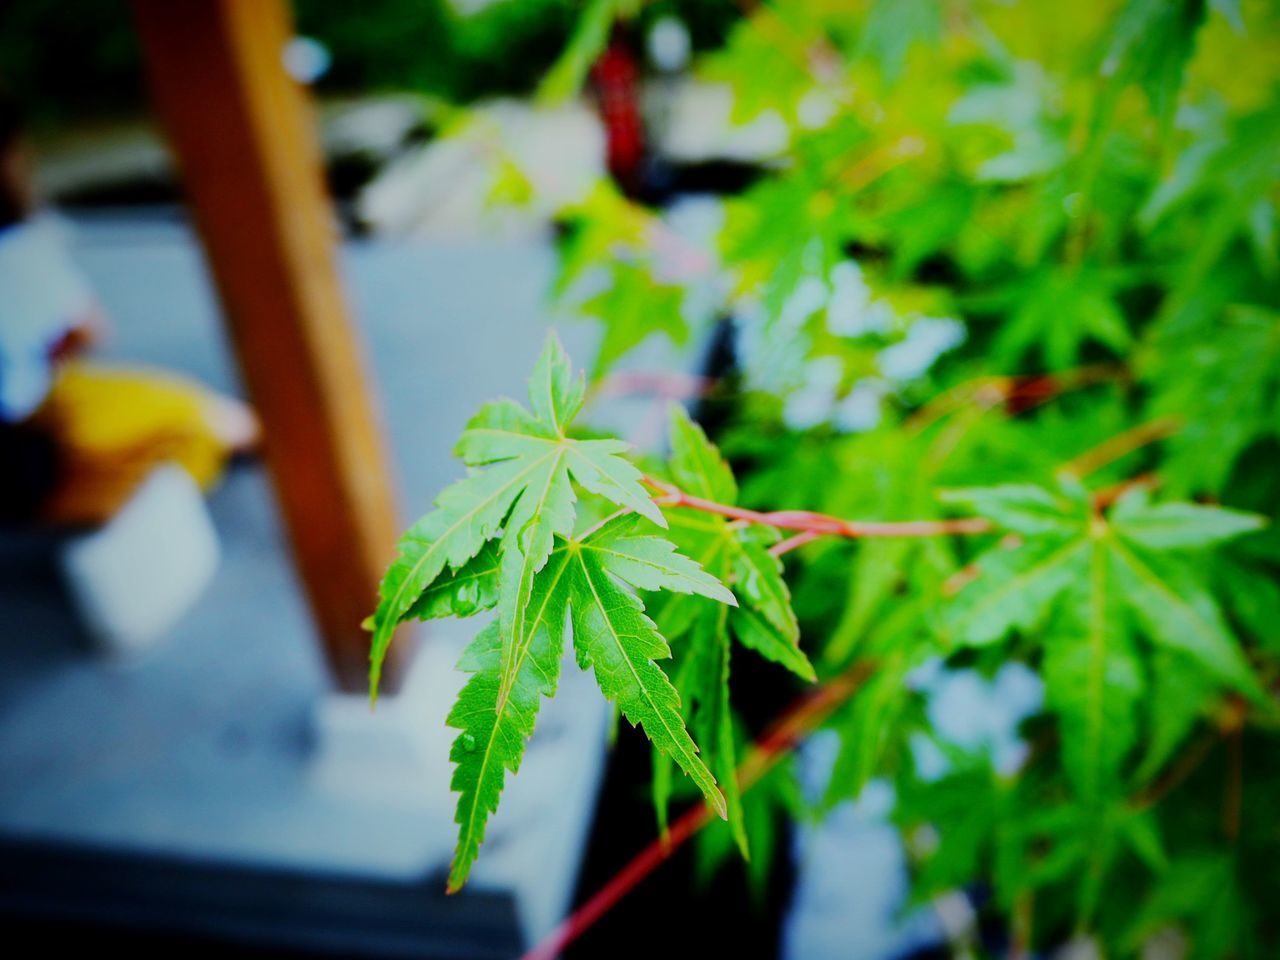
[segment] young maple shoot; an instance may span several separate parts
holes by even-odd
[[[1265,708],[1267,697],[1203,582],[1203,567],[1169,552],[1202,547],[1260,528],[1262,518],[1234,510],[1186,503],[1151,504],[1146,490],[1135,486],[1120,498],[1105,517],[1095,510],[1085,489],[1067,475],[1056,491],[1027,484],[949,491],[942,499],[970,507],[1023,539],[1014,547],[996,547],[977,558],[974,581],[944,610],[943,631],[953,644],[979,647],[995,643],[1013,631],[1036,629],[1042,638],[1048,707],[1060,717],[1065,771],[1083,802],[1094,802],[1121,786],[1122,761],[1139,740],[1139,711],[1145,691],[1138,635],[1144,634],[1158,650],[1190,660],[1213,683],[1240,692]],[[1193,722],[1200,702],[1190,700],[1167,708],[1190,711],[1184,722]],[[1167,755],[1147,760],[1157,767]]]
[[[574,377],[563,349],[552,334],[538,361],[529,385],[529,408],[507,398],[488,404],[470,421],[455,452],[474,472],[439,495],[435,508],[408,531],[382,584],[380,602],[372,618],[371,691],[375,697],[382,663],[396,624],[411,618],[465,617],[497,607],[497,615],[469,645],[459,666],[471,675],[447,721],[460,731],[452,749],[459,839],[448,887],[456,891],[466,880],[509,772],[517,772],[542,699],[554,695],[567,631],[580,668],[593,671],[602,692],[632,724],[642,728],[658,752],[686,774],[717,813],[741,824],[728,704],[727,650],[730,625],[744,644],[812,680],[813,671],[797,645],[798,631],[778,562],[764,550],[765,539],[729,529],[719,517],[703,531],[679,530],[663,535],[670,521],[641,484],[641,473],[621,455],[627,446],[617,440],[574,440],[567,433],[583,402],[584,381]],[[657,661],[670,657],[668,638],[685,632],[702,623],[715,659],[698,690],[696,725],[715,746],[713,774],[689,732],[685,704]],[[674,475],[712,494],[732,496],[733,477],[696,427],[678,413]],[[579,531],[579,494],[620,508],[601,521]],[[649,617],[638,590],[657,599],[659,624]],[[732,578],[740,585],[743,605],[724,584]]]
[[[447,886],[459,890],[475,861],[509,773],[517,773],[543,697],[554,696],[568,632],[580,668],[593,671],[602,692],[634,726],[641,726],[656,750],[652,798],[664,831],[677,766],[728,825],[742,856],[750,852],[729,692],[732,640],[810,682],[818,675],[799,645],[800,630],[778,554],[779,528],[848,537],[1007,534],[973,562],[960,591],[939,590],[925,613],[937,649],[983,648],[1034,628],[1043,647],[1048,709],[1059,717],[1063,766],[1080,802],[1097,805],[1123,788],[1122,761],[1137,743],[1144,676],[1141,640],[1198,666],[1210,684],[1233,690],[1265,709],[1267,696],[1186,553],[1256,530],[1262,518],[1227,508],[1180,502],[1153,504],[1145,487],[1131,484],[1105,507],[1065,468],[1052,486],[1011,484],[940,491],[939,500],[977,513],[971,520],[860,524],[802,511],[763,513],[739,507],[736,478],[718,451],[678,405],[671,408],[669,479],[646,478],[625,458],[619,440],[574,440],[567,432],[583,403],[584,387],[552,334],[530,378],[528,409],[507,398],[488,404],[470,421],[455,450],[473,472],[440,494],[434,509],[404,536],[372,619],[371,690],[374,694],[391,633],[401,620],[468,616],[498,608],[465,651],[459,668],[471,674],[447,720],[459,733],[451,750],[459,839]],[[1159,770],[1193,721],[1202,701],[1194,699],[1166,715],[1164,733],[1153,737],[1142,769]],[[1132,844],[1152,844],[1150,823],[1135,814],[1119,827]],[[579,493],[614,511],[579,530]],[[904,659],[882,671],[888,692],[902,688]],[[682,647],[673,678],[656,662],[671,657],[671,640]],[[907,636],[915,629],[911,604],[906,619],[891,622]]]
[[[603,334],[590,374],[606,390],[631,389],[635,376],[609,377],[614,363],[650,340],[732,343],[731,375],[690,379],[646,372],[667,397],[704,389],[716,412],[716,440],[739,474],[678,407],[670,414],[668,463],[642,478],[616,440],[571,440],[567,431],[585,396],[556,347],[538,363],[528,408],[506,401],[486,406],[458,447],[471,470],[406,537],[374,618],[374,678],[397,621],[498,610],[463,660],[473,676],[455,713],[460,842],[452,883],[464,880],[507,773],[516,769],[542,696],[552,694],[565,630],[609,697],[655,741],[652,800],[664,833],[670,804],[701,798],[728,818],[705,825],[696,806],[565,925],[571,940],[681,840],[696,836],[698,872],[749,851],[749,877],[762,881],[787,819],[813,819],[880,782],[904,846],[913,903],[981,888],[981,930],[1004,928],[1015,955],[1081,948],[1128,957],[1174,937],[1192,959],[1277,955],[1280,764],[1280,272],[1280,20],[1270,0],[1118,0],[1076,8],[1067,31],[1060,4],[774,0],[727,10],[722,41],[696,53],[696,75],[729,87],[734,122],[782,130],[748,181],[697,201],[707,218],[643,204],[603,179],[567,199],[502,150],[502,176],[541,198],[568,227],[559,246],[558,306],[593,320]],[[750,747],[730,693],[740,656],[773,660],[779,685],[817,684]],[[589,4],[539,100],[573,97],[618,20],[657,12],[605,0]],[[804,757],[804,784],[784,756],[819,730],[826,743]],[[684,562],[733,591],[736,606],[715,597]],[[955,689],[982,700],[957,722]],[[567,940],[553,937],[537,956],[552,957]],[[829,775],[812,768],[834,746]]]

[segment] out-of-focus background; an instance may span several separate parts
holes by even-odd
[[[476,625],[445,620],[399,631],[377,712],[367,706],[368,615],[398,535],[462,469],[450,449],[476,407],[498,394],[518,395],[552,324],[578,366],[595,372],[587,422],[660,453],[665,404],[743,375],[770,400],[763,417],[795,437],[796,474],[829,436],[873,435],[891,402],[907,411],[935,360],[987,336],[1016,375],[999,380],[1011,418],[1071,382],[1130,381],[1114,361],[1137,351],[1124,315],[1145,316],[1166,278],[1092,262],[1090,244],[1128,249],[1128,225],[1205,201],[1196,178],[1218,169],[1223,142],[1257,150],[1221,179],[1252,191],[1215,254],[1251,244],[1261,264],[1218,302],[1265,287],[1274,255],[1274,94],[1227,90],[1220,110],[1176,112],[1158,98],[1191,55],[1179,31],[1137,57],[1147,4],[1093,4],[1065,46],[1118,15],[1116,67],[1063,61],[1056,24],[988,3],[1027,42],[1011,53],[960,4],[860,4],[859,37],[823,36],[895,73],[928,42],[990,57],[925,91],[850,82],[873,103],[847,103],[822,43],[790,51],[789,6],[715,0],[63,0],[7,0],[0,12],[0,908],[7,929],[50,946],[209,955],[507,958],[542,940],[655,834],[645,806],[648,746],[618,727],[589,674],[567,669],[493,821],[469,886],[447,897],[443,885],[456,838],[446,716],[465,678],[454,666]],[[969,929],[988,890],[925,903],[908,900],[909,852],[891,823],[892,788],[869,775],[820,822],[803,819],[773,834],[773,872],[751,884],[749,865],[718,874],[677,858],[678,886],[656,879],[571,956],[626,955],[646,910],[684,940],[747,956],[874,958],[967,954],[950,922]],[[1003,777],[1027,762],[1018,724],[1044,707],[1043,681],[1023,664],[946,673],[936,663],[895,683],[929,690],[928,723],[987,756]],[[1150,96],[1157,118],[1105,150],[1087,147],[1090,126],[1124,128],[1132,96],[1094,109],[1084,75],[1104,86],[1110,71]],[[828,172],[841,190],[890,183],[857,228],[786,245],[823,218]],[[800,172],[739,224],[738,275],[716,272],[716,234],[737,215],[731,201],[782,169]],[[806,490],[762,466],[753,488],[785,499],[862,482],[870,472],[860,452],[842,480],[814,468]],[[1079,209],[1130,203],[1144,177],[1165,185],[1112,236],[1071,225]],[[753,725],[779,710],[792,692],[744,661],[739,680]],[[797,783],[819,796],[841,747],[820,735],[798,753]],[[729,334],[727,303],[749,320],[752,282],[783,340]],[[801,601],[841,625],[875,613],[833,614],[838,585],[813,576]],[[1237,29],[1239,3],[1188,4],[1219,40]],[[901,180],[919,156],[940,183],[924,212]],[[948,130],[978,130],[935,151],[911,126],[924,115]],[[755,407],[735,406],[739,461],[760,465],[749,428]],[[757,64],[777,40],[777,75],[736,76],[734,57]],[[1205,151],[1175,164],[1173,129],[1205,136]],[[962,274],[995,290],[949,300],[935,294]],[[824,316],[813,355],[792,356],[790,342]],[[634,232],[656,247],[639,271],[624,248]],[[884,141],[840,127],[844,110]],[[791,116],[758,107],[790,95]],[[1247,139],[1230,123],[1262,115]],[[1027,443],[993,441],[994,460]],[[879,296],[884,276],[907,293]],[[911,95],[909,123],[892,114]]]
[[[4,450],[6,524],[0,538],[0,911],[12,928],[61,946],[298,955],[506,957],[547,934],[572,903],[602,778],[610,717],[589,677],[567,677],[504,804],[467,892],[446,899],[443,879],[455,838],[445,715],[464,677],[452,667],[475,627],[448,624],[402,637],[398,689],[371,714],[363,691],[367,636],[360,628],[396,535],[460,471],[449,450],[472,411],[495,394],[519,393],[551,321],[555,234],[546,211],[508,216],[490,203],[491,173],[437,135],[453,121],[450,104],[483,103],[515,153],[572,191],[606,172],[600,115],[586,98],[537,112],[531,96],[582,13],[574,2],[200,0],[189,4],[16,0],[0,9],[0,84],[5,100],[7,190],[29,201],[2,229],[37,234],[4,265],[0,318],[8,422],[31,421],[37,408],[53,444],[15,429]],[[731,4],[690,4],[664,11],[674,73],[694,46],[716,45],[739,13]],[[657,345],[632,362],[640,368],[698,372],[707,344]],[[625,435],[645,432],[650,403],[599,402],[594,420]],[[576,361],[587,364],[600,333],[580,322],[559,328]],[[678,135],[711,152],[725,130],[693,123]],[[673,97],[705,97],[685,79]]]

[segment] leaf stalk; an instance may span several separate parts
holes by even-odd
[[[816,512],[794,510],[763,512],[716,502],[690,494],[668,482],[646,475],[641,480],[659,493],[653,500],[661,506],[687,508],[778,529],[797,531],[810,536],[802,540],[797,536],[777,546],[790,550],[819,536],[834,536],[855,539],[873,537],[924,537],[954,535],[973,535],[989,533],[994,529],[990,521],[980,517],[934,520],[904,521],[851,521]]]

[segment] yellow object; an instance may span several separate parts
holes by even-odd
[[[31,421],[55,439],[61,459],[59,482],[43,509],[44,518],[55,523],[98,523],[109,519],[154,468],[164,462],[177,463],[187,471],[202,489],[208,489],[219,477],[231,449],[216,431],[219,397],[194,383],[169,374],[138,368],[117,368],[81,362],[61,364],[51,390]]]

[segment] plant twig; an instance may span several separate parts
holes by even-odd
[[[651,395],[662,399],[681,400],[705,397],[721,384],[718,378],[657,371],[623,371],[606,377],[591,387],[592,398],[643,395]]]
[[[1165,439],[1177,432],[1181,424],[1174,417],[1163,417],[1138,426],[1115,435],[1102,443],[1086,451],[1061,467],[1059,473],[1078,478],[1082,478],[1124,456],[1152,443]]]
[[[1091,503],[1094,510],[1102,510],[1110,507],[1125,494],[1136,488],[1146,488],[1151,491],[1160,485],[1160,479],[1158,475],[1150,471],[1094,492],[1091,497]]]
[[[907,429],[914,431],[921,430],[949,414],[974,405],[986,410],[1007,403],[1012,413],[1022,413],[1065,393],[1123,377],[1126,372],[1124,367],[1112,364],[1098,364],[1050,374],[1011,376],[986,376],[967,381],[947,390],[923,406],[907,420]]]
[[[568,945],[579,938],[681,846],[711,820],[713,815],[705,803],[699,802],[675,821],[665,836],[656,838],[540,943],[522,956],[521,960],[552,960]],[[858,690],[874,670],[874,662],[864,659],[801,698],[785,711],[756,743],[750,753],[737,769],[737,777],[742,793],[750,789],[834,710]]]
[[[772,546],[769,550],[770,555],[778,557],[817,539],[820,535],[812,531],[803,531]]]
[[[850,521],[817,512],[792,510],[765,512],[719,503],[689,494],[672,484],[646,475],[641,480],[660,493],[653,500],[660,505],[686,508],[780,529],[806,532],[816,536],[836,536],[854,539],[872,537],[916,537],[985,534],[994,528],[985,518],[969,518],[892,522]]]
[[[1220,731],[1206,731],[1202,737],[1187,748],[1165,774],[1138,795],[1131,804],[1135,811],[1143,811],[1155,805],[1176,788],[1201,765],[1221,738]]]
[[[1021,892],[1015,899],[1013,913],[1011,920],[1011,939],[1007,956],[1008,960],[1026,960],[1030,955],[1034,918],[1034,891],[1029,889]]]

